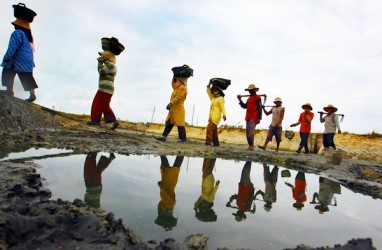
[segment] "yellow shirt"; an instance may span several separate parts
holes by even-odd
[[[226,113],[224,99],[222,96],[216,97],[213,96],[209,87],[207,87],[207,93],[211,101],[209,118],[216,126],[220,123],[222,115],[226,117]]]

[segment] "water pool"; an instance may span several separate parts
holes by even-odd
[[[188,234],[203,233],[209,235],[208,245],[211,250],[220,247],[262,249],[281,249],[295,246],[301,243],[313,246],[332,245],[345,242],[352,238],[371,237],[377,249],[382,247],[382,228],[380,219],[382,215],[382,201],[353,192],[328,179],[312,174],[299,172],[263,163],[169,156],[137,155],[126,156],[102,152],[34,160],[42,167],[37,170],[45,179],[45,184],[53,193],[53,199],[59,198],[72,201],[76,198],[84,200],[89,204],[113,213],[145,240],[162,240],[169,237],[182,241]]]

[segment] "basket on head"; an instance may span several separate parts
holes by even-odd
[[[188,65],[185,64],[182,66],[173,67],[172,70],[175,78],[176,77],[184,77],[189,78],[187,77],[193,76],[193,69],[188,66]]]
[[[212,85],[213,86],[217,87],[223,90],[226,90],[231,83],[231,80],[227,79],[219,78],[214,78],[210,79],[210,81]]]
[[[20,3],[16,5],[11,6],[14,8],[14,17],[19,18],[25,20],[30,23],[33,22],[34,17],[37,15],[34,11],[26,7],[27,6],[23,3]]]

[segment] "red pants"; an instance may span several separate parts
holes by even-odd
[[[112,94],[105,93],[98,90],[93,100],[92,106],[91,109],[91,120],[95,122],[100,122],[103,113],[105,122],[107,123],[116,121],[116,118],[111,108],[110,107],[110,103],[112,96]]]

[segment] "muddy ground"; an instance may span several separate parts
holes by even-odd
[[[272,149],[265,151],[260,150],[250,151],[245,150],[246,146],[242,141],[231,141],[237,137],[244,138],[244,133],[238,132],[233,136],[228,130],[221,134],[222,145],[218,147],[208,147],[203,144],[203,131],[188,129],[189,141],[185,143],[177,143],[175,130],[166,142],[157,141],[154,137],[161,130],[161,126],[121,122],[121,127],[112,132],[106,125],[101,127],[91,127],[84,125],[89,117],[58,112],[33,104],[29,104],[17,99],[0,95],[0,159],[12,152],[21,152],[31,148],[59,148],[71,149],[76,153],[85,153],[92,151],[115,152],[123,155],[134,154],[180,155],[191,157],[210,157],[246,161],[251,160],[332,177],[351,190],[382,199],[382,166],[380,158],[382,154],[378,146],[370,150],[371,156],[364,156],[368,153],[367,147],[351,151],[339,165],[328,164],[322,155],[312,154],[296,154],[291,151],[283,151],[276,153]],[[6,246],[10,249],[23,249],[31,244],[42,249],[51,249],[51,247],[69,246],[86,248],[91,245],[96,249],[102,249],[106,246],[114,246],[110,249],[165,247],[167,243],[176,248],[174,241],[144,243],[120,221],[115,219],[113,215],[87,207],[79,199],[73,203],[64,201],[49,201],[50,192],[41,186],[40,176],[35,175],[34,165],[30,163],[0,162],[1,183],[0,240],[0,249]],[[200,247],[206,242],[197,237],[189,244]],[[34,233],[38,227],[39,234]],[[230,134],[224,138],[224,133]],[[380,143],[380,137],[375,140]],[[283,150],[293,150],[284,147]]]

